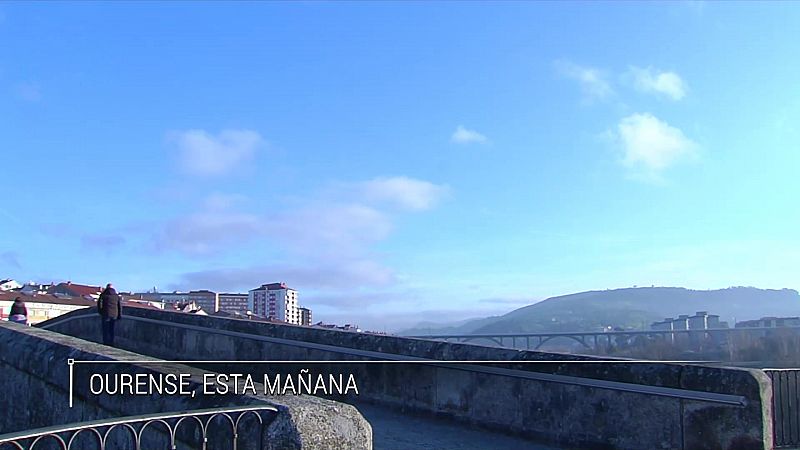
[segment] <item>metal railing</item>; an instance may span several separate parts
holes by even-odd
[[[122,449],[141,450],[144,440],[160,433],[168,440],[170,449],[176,450],[180,438],[177,432],[187,430],[190,423],[195,424],[195,430],[199,429],[198,444],[195,448],[207,450],[209,441],[214,439],[222,441],[226,444],[224,448],[235,450],[239,449],[240,424],[251,416],[258,424],[258,443],[255,448],[264,449],[264,431],[278,410],[272,406],[249,406],[193,410],[184,412],[152,414],[93,421],[37,429],[0,435],[0,449],[33,450],[55,448],[62,450],[86,450],[86,442],[78,439],[84,433],[94,437],[97,449],[119,448],[119,433],[111,434],[116,429],[122,429],[129,438],[124,441],[130,444]],[[215,419],[227,425],[229,428],[210,426]],[[230,446],[223,435],[225,431],[230,431]],[[114,445],[110,445],[113,438],[117,439]],[[187,424],[181,429],[181,424]]]
[[[800,369],[764,369],[765,373],[769,376],[772,382],[772,413],[774,444],[775,448],[797,448],[800,444]]]

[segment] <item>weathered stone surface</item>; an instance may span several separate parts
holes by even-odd
[[[579,448],[618,449],[675,449],[718,448],[726,450],[753,448],[768,449],[772,447],[770,380],[760,371],[685,364],[650,363],[642,364],[573,364],[566,361],[591,361],[599,359],[587,356],[547,353],[310,328],[250,321],[199,316],[161,311],[131,309],[129,315],[160,322],[123,320],[119,329],[121,346],[136,352],[166,359],[270,360],[357,360],[363,358],[347,354],[346,348],[441,360],[552,361],[553,363],[502,365],[507,368],[586,378],[743,396],[748,400],[745,407],[726,406],[674,398],[472,372],[443,366],[383,364],[342,366],[332,364],[312,366],[319,371],[352,371],[358,379],[360,396],[347,401],[369,401],[417,412],[443,415],[476,425],[523,435],[549,443]],[[59,322],[57,318],[53,330],[89,339],[99,339],[99,325],[88,319]],[[243,370],[262,373],[263,369],[231,366],[213,369],[221,372]],[[330,349],[305,349],[296,341],[341,347]],[[254,335],[295,341],[282,343],[258,341]],[[64,317],[77,317],[86,312],[76,311]]]
[[[191,374],[190,390],[202,391],[203,370],[178,364],[166,363],[158,359],[106,346],[50,331],[0,322],[0,412],[0,434],[42,427],[115,417],[165,412],[172,412],[228,406],[269,405],[277,409],[276,416],[265,431],[269,448],[274,450],[309,449],[332,450],[341,448],[372,449],[371,427],[353,406],[311,396],[209,395],[184,396],[155,394],[148,396],[114,395],[94,395],[89,390],[89,373],[150,373]],[[73,366],[73,408],[69,407],[69,358],[85,362],[106,361],[101,364],[77,364]],[[107,361],[150,361],[154,363],[111,363]],[[257,392],[265,391],[257,384]]]

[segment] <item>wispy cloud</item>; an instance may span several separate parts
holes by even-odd
[[[672,126],[648,113],[638,113],[627,116],[620,121],[614,134],[621,147],[622,153],[621,163],[630,169],[636,171],[638,175],[658,177],[659,173],[679,162],[696,157],[699,146],[685,135],[680,129]]]
[[[559,60],[555,62],[556,70],[562,75],[578,82],[583,92],[585,99],[590,101],[606,99],[614,94],[614,91],[605,72],[597,68],[581,66],[572,62],[565,60]]]
[[[432,183],[427,181],[400,176],[394,177],[379,177],[356,185],[361,192],[361,197],[368,202],[387,202],[395,205],[403,209],[419,211],[431,209],[439,203],[450,191],[449,187]]]
[[[178,151],[178,160],[180,168],[188,174],[203,176],[215,176],[229,174],[254,158],[258,149],[264,144],[264,140],[258,132],[250,130],[223,130],[218,135],[213,135],[203,130],[190,130],[173,132],[169,134],[169,139],[176,147]]]
[[[81,237],[81,245],[84,250],[95,250],[109,252],[113,251],[126,243],[126,240],[123,236],[115,234],[88,234]]]
[[[451,142],[459,144],[484,143],[488,143],[488,138],[482,134],[474,130],[468,129],[462,125],[458,125],[456,129],[451,136]]]
[[[686,94],[688,90],[687,84],[677,73],[669,71],[659,71],[651,67],[643,68],[631,66],[627,74],[633,81],[633,86],[637,91],[650,94],[656,94],[670,99],[676,101],[682,99]]]
[[[14,251],[6,251],[0,254],[0,260],[7,266],[18,269],[22,267],[19,260],[19,254]]]
[[[339,261],[330,260],[301,265],[290,263],[216,269],[185,273],[173,287],[179,289],[201,286],[218,290],[249,290],[269,280],[280,280],[305,290],[318,290],[323,289],[334,292],[343,291],[355,294],[359,289],[387,287],[396,281],[396,276],[392,270],[374,261],[363,259],[352,259]],[[326,299],[328,304],[338,301],[348,304],[348,294],[341,293]],[[377,293],[375,298],[381,298]]]
[[[150,245],[156,252],[171,251],[192,256],[212,256],[243,244],[257,240],[264,240],[274,243],[275,247],[282,248],[295,254],[360,254],[365,247],[386,237],[393,227],[391,219],[387,214],[371,206],[354,202],[336,202],[308,201],[303,204],[263,213],[256,210],[238,211],[216,194],[204,199],[201,207],[195,212],[164,221],[151,236]]]
[[[62,239],[62,238],[73,237],[79,234],[75,229],[74,225],[66,223],[47,223],[40,223],[34,227],[43,235],[48,237]]]
[[[258,207],[249,204],[246,211],[241,208],[244,197],[237,195],[215,193],[201,201],[197,211],[165,221],[150,237],[150,247],[163,252],[175,252],[192,257],[211,256],[233,251],[244,245],[262,245],[275,251],[265,256],[270,262],[262,264],[244,264],[239,267],[227,267],[183,274],[176,282],[175,287],[197,286],[226,290],[250,288],[268,280],[280,279],[307,289],[324,289],[331,299],[344,298],[356,291],[389,288],[398,282],[398,276],[376,256],[373,246],[389,237],[395,225],[397,214],[428,210],[436,206],[449,192],[449,187],[409,177],[381,177],[359,182],[333,184],[318,194],[304,199],[296,199],[283,207],[261,212]],[[376,298],[382,298],[379,292],[374,292]]]
[[[225,249],[230,245],[249,241],[264,234],[264,218],[254,214],[230,212],[222,214],[218,212],[209,210],[205,210],[170,220],[151,238],[152,247],[158,251],[176,251],[183,254],[195,256],[212,254]]]
[[[348,291],[344,290],[336,294],[319,294],[313,293],[303,297],[303,301],[313,305],[322,305],[333,306],[338,309],[355,310],[362,312],[367,308],[374,306],[384,307],[388,304],[408,304],[409,302],[418,300],[418,293],[405,290],[400,292],[396,291],[380,291],[376,290],[356,291]]]

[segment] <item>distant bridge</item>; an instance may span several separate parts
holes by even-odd
[[[745,334],[755,332],[774,332],[780,330],[794,330],[800,333],[800,327],[751,327],[681,330],[653,330],[594,332],[556,332],[532,333],[445,334],[436,334],[407,336],[413,338],[432,339],[465,343],[481,340],[488,340],[502,347],[510,347],[506,344],[509,340],[512,348],[523,348],[531,350],[538,350],[546,343],[557,338],[564,338],[573,340],[590,350],[599,350],[602,345],[610,346],[614,342],[628,339],[637,336],[675,340],[677,335],[699,336],[726,337],[731,334]],[[518,347],[517,342],[525,342],[525,347]]]

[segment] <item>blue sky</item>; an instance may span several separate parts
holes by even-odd
[[[4,165],[0,227],[0,277],[47,282],[65,280],[90,284],[113,282],[122,290],[207,288],[243,292],[264,282],[284,281],[299,290],[301,303],[312,308],[317,319],[391,330],[422,320],[443,321],[506,311],[550,296],[591,289],[659,285],[706,289],[740,285],[796,289],[800,252],[798,203],[800,155],[800,7],[795,3],[525,3],[154,3],[0,3],[0,144]]]

